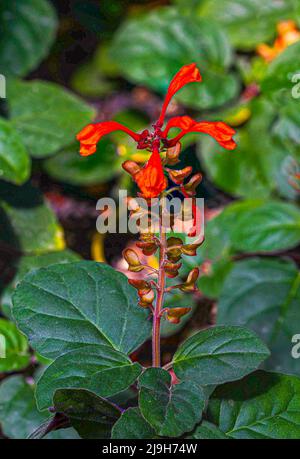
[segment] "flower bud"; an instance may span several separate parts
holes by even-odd
[[[142,253],[146,256],[150,256],[154,254],[156,252],[157,248],[157,247],[156,243],[146,242],[137,242],[136,245],[138,248],[142,249]]]
[[[179,155],[181,151],[181,146],[180,142],[177,142],[175,146],[167,149],[166,154],[166,164],[171,165],[176,165],[179,161]]]
[[[197,186],[201,183],[202,179],[202,174],[200,173],[196,173],[198,174],[193,175],[189,181],[189,182],[184,185],[183,188],[187,195],[189,196],[193,196],[195,195]]]
[[[176,324],[180,323],[180,318],[187,314],[191,311],[191,308],[189,307],[185,307],[187,308],[180,307],[182,308],[168,308],[166,314],[166,319],[170,322]]]
[[[166,276],[169,278],[174,278],[178,276],[179,272],[178,272],[182,265],[182,263],[175,263],[167,262],[167,260],[164,264],[164,268]]]
[[[191,244],[183,245],[181,248],[181,250],[184,255],[191,256],[196,256],[197,254],[197,250],[200,246],[202,243],[202,242],[200,243]]]
[[[125,259],[128,264],[129,265],[128,270],[132,272],[139,272],[143,270],[144,268],[141,263],[139,259],[138,255],[134,250],[130,249],[126,249],[123,251],[123,255]]]
[[[139,305],[144,308],[146,308],[151,307],[155,297],[154,291],[151,289],[149,292],[145,293],[144,293],[141,291],[138,292],[140,298]]]
[[[169,237],[167,241],[167,249],[168,247],[167,253],[167,257],[171,262],[175,263],[179,261],[181,257],[181,247],[183,243],[181,239],[176,237]]]
[[[138,279],[128,279],[129,284],[133,286],[135,288],[140,292],[144,294],[148,293],[151,289],[151,285],[147,281]]]
[[[127,172],[132,176],[133,176],[138,173],[141,169],[139,165],[135,162],[130,160],[126,160],[122,165],[123,169]]]
[[[192,166],[188,166],[183,169],[179,170],[176,170],[166,169],[168,172],[170,178],[174,183],[178,185],[182,184],[186,177],[187,177],[191,174],[192,170]]]
[[[193,292],[197,291],[196,282],[199,276],[199,268],[195,268],[191,270],[185,282],[181,285],[179,287],[180,290],[186,292]]]

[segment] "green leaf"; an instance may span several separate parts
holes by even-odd
[[[81,99],[56,84],[42,81],[23,81],[13,80],[8,85],[8,104],[12,124],[20,134],[26,147],[27,147],[33,157],[43,157],[48,156],[67,146],[73,142],[77,133],[87,124],[91,122],[95,115],[95,111]]]
[[[58,223],[55,215],[51,208],[47,205],[38,189],[33,188],[29,183],[21,187],[17,187],[9,184],[0,184],[0,211],[1,227],[0,229],[1,239],[10,245],[24,253],[29,254],[39,254],[51,251],[55,251],[63,249],[65,245],[62,227]],[[1,206],[3,210],[1,213]]]
[[[300,379],[296,377],[272,373],[266,373],[262,371],[258,371],[240,381],[227,384],[216,389],[210,401],[208,411],[210,420],[218,425],[219,429],[225,433],[227,437],[238,439],[299,439],[300,433]]]
[[[26,439],[38,426],[46,421],[50,417],[48,412],[41,412],[37,410],[34,395],[34,386],[27,383],[22,376],[13,376],[4,380],[0,386],[0,422],[3,433],[8,437],[14,439]],[[46,436],[50,439],[67,438],[79,438],[74,429],[64,429],[60,431],[51,433]]]
[[[7,120],[0,118],[0,178],[19,185],[25,182],[29,178],[31,166],[30,159],[19,135]]]
[[[249,200],[247,201],[235,203],[225,208],[224,212],[225,231],[227,230],[231,246],[235,251],[252,252],[264,252],[288,249],[297,245],[300,241],[300,212],[298,208],[292,204],[276,201]]]
[[[128,19],[122,26],[114,38],[110,54],[124,76],[132,82],[145,85],[163,94],[165,93],[170,81],[183,65],[193,62],[199,64],[203,78],[203,83],[190,85],[181,91],[178,100],[192,107],[205,109],[223,105],[236,95],[239,87],[236,77],[229,71],[232,60],[231,49],[226,36],[215,23],[193,18],[186,18],[173,8],[167,7],[157,9],[136,18]]]
[[[56,391],[54,398],[54,407],[57,412],[65,414],[69,418],[72,425],[82,438],[87,439],[91,439],[110,438],[111,429],[113,425],[121,415],[120,410],[113,404],[107,400],[99,397],[93,393],[86,390],[78,389],[66,389],[62,390]]]
[[[4,351],[4,359],[2,354],[0,357],[0,372],[16,371],[26,367],[29,363],[30,359],[30,355],[26,338],[22,335],[14,324],[4,319],[0,319],[0,337],[2,337],[4,348],[3,350],[1,347],[0,351]]]
[[[242,325],[254,330],[267,344],[271,351],[271,356],[265,364],[265,368],[280,371],[299,374],[299,362],[291,356],[292,337],[299,332],[300,314],[299,306],[300,298],[300,274],[294,263],[286,260],[255,258],[238,262],[227,278],[219,300],[217,321],[221,324],[231,324]]]
[[[178,378],[184,380],[191,379],[204,386],[218,384],[239,379],[257,368],[269,355],[268,350],[261,340],[251,331],[241,327],[223,326],[217,326],[197,333],[189,338],[179,347],[174,356],[173,361],[173,367]]]
[[[188,431],[192,430],[196,423],[200,421],[205,402],[205,397],[202,388],[195,382],[187,380],[175,385],[171,386],[171,375],[166,371],[160,368],[148,368],[139,379],[139,385],[140,389],[139,398],[139,407],[143,416],[159,435],[170,437],[177,437]]]
[[[95,346],[89,345],[76,350],[70,351],[58,358],[51,364],[47,368],[37,383],[36,396],[38,407],[42,410],[51,406],[55,391],[59,389],[87,389],[102,397],[108,397],[120,392],[130,386],[137,378],[141,372],[141,366],[137,363],[132,363],[128,357],[120,352],[115,350],[109,345],[104,344]]]
[[[267,95],[272,97],[280,95],[288,95],[292,98],[292,88],[297,83],[293,82],[293,75],[299,75],[300,71],[299,57],[300,49],[300,42],[296,42],[295,44],[291,45],[275,59],[271,63],[268,68],[266,75],[261,84],[262,91]]]
[[[9,76],[13,75],[24,76],[33,69],[46,57],[55,37],[57,25],[57,20],[54,8],[51,3],[45,0],[22,0],[21,2],[17,0],[2,0],[0,11],[0,27],[1,31],[0,48],[0,73]]]
[[[225,257],[211,264],[209,268],[209,272],[202,275],[199,278],[197,285],[199,289],[206,297],[211,298],[218,298],[220,294],[225,281],[228,275],[232,268],[232,264],[231,260]]]
[[[139,408],[129,408],[124,412],[120,418],[115,424],[112,430],[112,439],[151,439],[156,438],[154,430],[152,428],[146,421],[141,414]]]
[[[215,184],[225,191],[233,195],[252,198],[253,196],[268,197],[278,186],[278,178],[282,173],[281,169],[282,163],[286,155],[285,151],[275,138],[270,135],[271,126],[276,117],[276,112],[274,106],[265,100],[257,97],[250,105],[252,116],[245,126],[238,129],[235,137],[237,144],[237,148],[231,152],[225,150],[221,147],[212,139],[208,137],[202,136],[199,146],[199,153],[204,166],[208,174]]]
[[[210,440],[219,439],[226,439],[228,438],[218,427],[211,423],[207,421],[203,421],[195,430],[192,435],[187,438],[200,440],[205,439],[212,439]]]
[[[15,277],[11,283],[4,289],[1,301],[2,312],[8,317],[10,318],[12,313],[12,296],[13,292],[17,285],[22,279],[25,275],[34,269],[37,269],[43,267],[47,267],[50,265],[60,263],[66,263],[80,260],[80,256],[74,252],[70,250],[66,249],[61,251],[46,253],[39,255],[26,255],[22,257],[16,267],[17,271]]]
[[[259,0],[221,0],[193,0],[193,7],[188,3],[183,0],[176,0],[183,11],[186,10],[194,16],[195,14],[218,22],[227,32],[233,45],[239,49],[246,50],[254,49],[259,43],[271,40],[275,35],[276,29],[276,25],[280,20],[296,18],[299,11],[299,7],[297,1],[289,0],[281,0],[277,2],[273,0],[264,0],[263,2]]]
[[[122,159],[117,156],[117,146],[112,143],[109,139],[105,138],[98,143],[97,151],[94,155],[83,157],[79,155],[79,149],[77,144],[67,148],[56,155],[46,160],[43,165],[48,174],[55,179],[65,183],[69,183],[73,185],[92,185],[107,182],[120,173]]]
[[[137,306],[137,297],[135,289],[129,285],[126,276],[104,264],[90,261],[83,261],[78,263],[58,264],[29,273],[18,286],[13,297],[14,309],[14,315],[19,327],[29,338],[33,348],[42,355],[49,358],[54,358],[69,351],[88,344],[98,345],[109,344],[115,349],[125,353],[130,353],[145,341],[150,333],[151,325],[147,317],[149,313]]]

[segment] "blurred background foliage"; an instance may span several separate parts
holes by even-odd
[[[108,262],[121,271],[126,268],[120,258],[121,250],[133,242],[130,235],[99,235],[95,229],[97,199],[103,196],[117,197],[120,188],[135,192],[129,177],[122,173],[121,163],[128,158],[142,163],[147,160],[147,153],[135,151],[133,143],[119,132],[102,140],[95,155],[85,158],[79,156],[75,134],[88,122],[114,119],[140,131],[158,116],[161,102],[170,80],[182,65],[196,61],[203,75],[203,83],[184,88],[170,107],[169,115],[189,114],[198,119],[223,120],[236,128],[238,148],[232,152],[224,151],[209,137],[191,135],[184,141],[180,167],[191,165],[203,174],[203,182],[198,188],[198,197],[204,197],[206,214],[205,241],[197,257],[184,259],[185,273],[196,264],[201,268],[200,293],[187,299],[178,294],[169,297],[168,306],[193,306],[193,313],[178,325],[163,323],[164,361],[168,361],[177,343],[196,330],[214,324],[242,324],[255,330],[270,347],[272,354],[264,368],[300,375],[300,360],[291,358],[292,336],[300,333],[300,215],[299,202],[300,178],[300,0],[152,0],[66,0],[2,0],[0,6],[0,73],[6,77],[6,97],[0,100],[0,239],[1,305],[0,332],[7,340],[7,359],[0,359],[0,421],[3,437],[24,438],[47,418],[47,413],[37,411],[33,394],[34,382],[41,368],[49,363],[32,352],[26,340],[15,327],[11,309],[11,295],[18,282],[30,270],[55,263],[63,263],[83,258]],[[148,344],[137,352],[147,365],[150,353]],[[70,429],[62,433],[73,438],[77,435]]]

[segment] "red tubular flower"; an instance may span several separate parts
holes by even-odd
[[[114,121],[109,121],[105,122],[87,125],[83,130],[78,133],[76,137],[80,142],[80,154],[83,156],[87,156],[92,154],[96,152],[97,144],[103,136],[112,132],[120,130],[123,131],[129,135],[137,142],[140,140],[140,135],[136,133],[119,123]]]
[[[135,174],[134,173],[133,178],[139,187],[144,198],[152,198],[157,197],[160,193],[166,189],[167,185],[167,180],[164,173],[160,156],[157,148],[155,148],[149,160],[143,168]]]
[[[159,119],[158,118],[157,126],[162,126],[163,124],[167,108],[172,98],[175,94],[177,92],[184,86],[189,83],[196,82],[201,82],[202,78],[200,73],[195,63],[183,66],[176,75],[172,79],[168,89],[167,94],[164,101]]]
[[[233,129],[225,123],[220,121],[215,122],[209,121],[196,122],[191,118],[187,116],[181,117],[174,117],[167,123],[166,127],[162,133],[162,137],[166,138],[171,128],[175,127],[181,129],[181,133],[174,138],[168,141],[168,146],[172,147],[185,135],[189,133],[195,132],[199,132],[207,134],[214,138],[223,148],[230,150],[236,149],[236,144],[233,138],[234,133],[235,135],[235,130]]]
[[[219,121],[215,122],[207,121],[197,122],[187,116],[177,117],[170,120],[163,131],[161,129],[163,125],[167,109],[171,99],[182,87],[189,83],[198,82],[202,80],[201,74],[194,63],[183,66],[171,81],[163,104],[161,113],[157,122],[153,126],[155,131],[151,132],[145,130],[140,133],[136,133],[119,123],[114,121],[110,121],[92,124],[87,125],[76,137],[80,142],[80,155],[87,156],[96,152],[97,144],[103,136],[117,130],[121,130],[131,136],[137,144],[137,149],[147,149],[153,152],[147,164],[139,170],[139,165],[128,164],[128,161],[124,163],[124,169],[131,174],[138,185],[144,197],[149,198],[156,197],[167,188],[167,181],[164,175],[160,154],[165,148],[169,149],[175,146],[183,136],[191,132],[199,132],[207,134],[211,136],[224,148],[231,150],[235,148],[236,144],[233,139],[235,131],[225,123]],[[169,131],[173,126],[181,130],[180,134],[172,139],[167,138]]]

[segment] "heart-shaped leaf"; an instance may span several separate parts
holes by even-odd
[[[298,269],[292,261],[273,259],[254,258],[241,261],[237,263],[227,278],[218,305],[218,323],[242,325],[254,330],[267,344],[271,351],[271,357],[265,362],[265,368],[299,374],[299,361],[291,357],[292,339],[295,334],[299,333],[300,313],[299,305],[300,301],[300,275]]]
[[[155,433],[151,426],[148,424],[141,414],[139,408],[129,408],[124,412],[120,418],[115,424],[112,430],[112,439],[151,439],[155,438]]]
[[[69,418],[72,425],[82,438],[87,439],[93,439],[110,438],[111,429],[113,425],[121,415],[121,411],[114,404],[103,398],[99,397],[93,393],[86,390],[78,389],[64,389],[56,391],[54,398],[54,408],[56,412],[65,414]]]
[[[137,306],[137,297],[135,289],[129,285],[126,276],[104,264],[88,261],[55,265],[29,273],[18,286],[13,298],[13,313],[20,329],[28,336],[32,346],[35,350],[45,357],[54,358],[64,353],[88,344],[109,344],[115,349],[125,353],[130,353],[146,340],[150,333],[151,325],[147,318],[148,313]]]
[[[130,386],[137,378],[141,372],[141,366],[137,363],[133,364],[127,356],[107,345],[99,345],[97,346],[86,346],[76,350],[71,351],[59,357],[51,364],[47,368],[37,383],[36,396],[37,402],[39,409],[46,409],[52,404],[54,393],[59,389],[86,389],[102,397],[108,397],[120,392]]]
[[[139,379],[140,394],[139,395],[139,404],[140,410],[143,416],[159,435],[170,437],[177,437],[186,432],[192,430],[196,423],[200,421],[205,402],[205,397],[202,388],[195,382],[187,380],[175,385],[171,385],[171,375],[165,370],[158,368],[148,368]]]
[[[178,349],[173,358],[173,367],[178,378],[184,380],[191,379],[204,386],[218,384],[239,379],[256,369],[269,355],[269,351],[261,340],[252,332],[242,327],[218,326],[197,333],[186,340]]]
[[[7,93],[9,110],[12,124],[18,132],[23,140],[24,144],[28,149],[31,155],[35,157],[43,157],[48,156],[67,146],[73,142],[77,133],[87,124],[91,122],[95,115],[95,111],[81,99],[56,84],[42,81],[22,81],[14,80],[9,83]]]
[[[273,373],[266,373],[262,371],[258,371],[237,382],[227,384],[216,389],[210,401],[208,411],[209,417],[227,437],[239,439],[299,439],[300,433],[300,378]]]
[[[29,71],[34,69],[47,54],[50,47],[54,41],[57,25],[57,21],[55,11],[50,2],[46,0],[2,0],[0,12],[0,28],[1,32],[0,47],[0,73],[9,76],[14,75],[21,76],[25,76]]]

